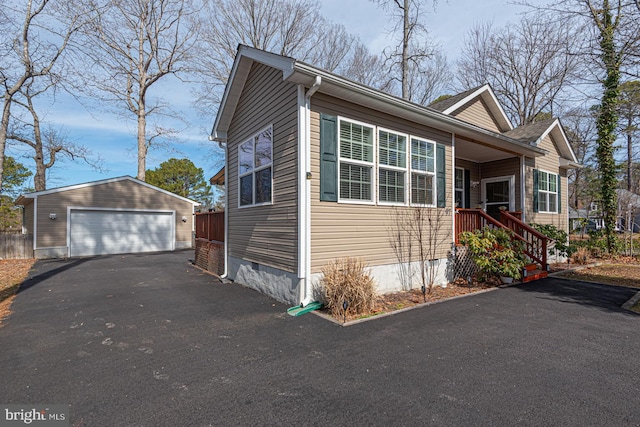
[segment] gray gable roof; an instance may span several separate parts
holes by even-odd
[[[517,127],[518,128],[505,132],[504,135],[524,143],[533,143],[539,139],[557,119],[552,118]]]
[[[480,86],[473,88],[440,101],[429,104],[428,107],[436,110],[441,112],[444,111],[478,90],[484,86]]]

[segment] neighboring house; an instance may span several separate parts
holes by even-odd
[[[570,207],[569,212],[570,230],[578,232],[587,232],[604,228],[604,220],[597,208],[583,209],[575,209]]]
[[[640,195],[634,193],[624,189],[616,190],[617,195],[618,207],[616,227],[619,231],[627,231],[631,230],[634,232],[640,232]]]
[[[34,257],[39,258],[50,258],[173,250],[192,247],[193,215],[194,208],[198,203],[128,176],[120,177],[25,194],[16,199],[16,204],[24,207],[24,233],[33,235]]]
[[[427,107],[422,106],[365,86],[294,59],[240,45],[210,137],[226,149],[226,276],[289,303],[307,303],[313,299],[313,286],[321,274],[322,267],[335,258],[350,256],[366,260],[381,292],[400,290],[398,264],[390,245],[389,227],[393,212],[415,206],[425,206],[441,214],[441,244],[432,265],[438,269],[436,284],[447,284],[447,258],[455,239],[456,208],[481,207],[495,216],[502,205],[510,211],[521,211],[522,221],[552,224],[568,230],[567,169],[578,166],[559,120],[553,119],[514,129],[488,84]]]

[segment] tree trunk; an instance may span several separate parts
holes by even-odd
[[[144,181],[146,180],[146,159],[148,148],[146,142],[146,121],[145,110],[143,106],[140,106],[137,113],[138,117],[137,137],[138,147],[138,168],[137,179]]]
[[[402,72],[402,99],[409,99],[408,86],[408,73],[409,41],[409,14],[410,0],[404,0],[404,5],[403,12],[404,16],[403,29],[403,37],[402,60],[401,68]]]
[[[3,188],[4,169],[5,147],[6,149],[7,130],[8,128],[10,115],[11,97],[10,95],[5,93],[4,100],[2,117],[0,127],[0,195]]]
[[[598,140],[596,153],[598,158],[602,182],[603,215],[605,224],[605,233],[608,252],[613,252],[615,239],[615,223],[617,211],[616,193],[617,181],[614,155],[614,145],[616,138],[616,129],[618,122],[616,112],[618,100],[620,80],[620,61],[615,42],[615,24],[608,1],[604,0],[602,13],[602,24],[600,28],[601,39],[600,44],[602,51],[602,59],[606,69],[606,78],[603,84],[604,88],[602,100],[597,119]]]
[[[632,167],[633,161],[632,157],[633,153],[632,150],[633,146],[632,142],[632,135],[630,131],[626,134],[627,138],[627,190],[632,192]],[[627,129],[632,129],[633,124],[631,118],[628,119]]]

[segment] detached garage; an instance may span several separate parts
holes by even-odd
[[[193,215],[194,208],[198,203],[133,178],[126,176],[26,194],[19,197],[15,204],[24,206],[24,233],[33,234],[34,253],[36,258],[68,257],[175,250],[192,247]]]

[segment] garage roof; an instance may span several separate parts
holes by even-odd
[[[200,205],[200,203],[184,197],[180,196],[158,187],[137,179],[130,176],[124,176],[85,183],[62,187],[36,192],[26,193],[17,197],[15,204],[18,205],[24,205],[32,202],[28,199],[34,199],[39,196],[49,194],[67,191],[109,183],[128,180],[134,183],[145,186],[154,190],[176,198],[180,200],[188,202],[194,205]]]

